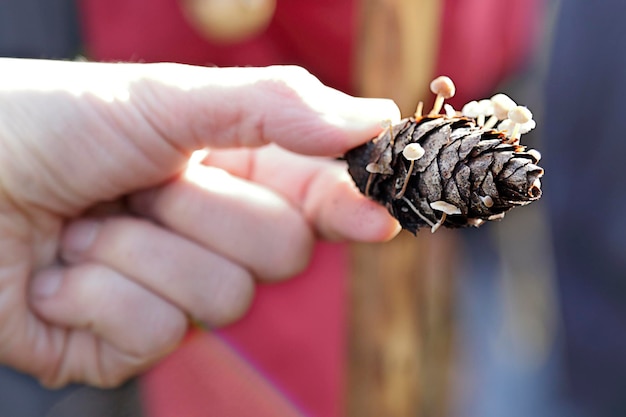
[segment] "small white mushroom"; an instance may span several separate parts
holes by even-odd
[[[411,143],[406,145],[402,152],[404,158],[410,161],[410,165],[407,172],[402,188],[395,197],[397,199],[401,198],[404,194],[407,188],[409,180],[414,168],[415,161],[421,158],[425,154],[425,150],[420,144],[416,143]]]
[[[499,120],[505,120],[508,116],[508,112],[516,106],[516,104],[511,98],[504,94],[499,93],[490,98],[493,108],[493,114],[485,124],[485,128],[493,128]]]
[[[501,93],[494,95],[491,99],[494,109],[494,115],[498,120],[502,120],[508,117],[508,112],[514,108],[516,104],[512,99],[505,94]]]
[[[489,208],[493,207],[494,203],[493,198],[489,196],[478,196],[485,207]]]
[[[367,172],[374,174],[381,174],[385,173],[385,169],[381,164],[375,163],[368,163],[365,168]]]
[[[424,148],[420,144],[416,143],[411,143],[406,145],[402,152],[403,156],[408,160],[412,162],[416,160],[421,158],[425,153]]]
[[[517,106],[508,112],[508,118],[514,123],[512,132],[510,136],[512,143],[518,142],[521,135],[521,125],[532,123],[532,114],[529,109],[523,106]]]
[[[477,120],[478,126],[484,126],[485,122],[485,117],[494,115],[494,108],[493,104],[491,100],[483,99],[478,102],[479,106],[479,114]]]
[[[445,103],[443,107],[444,107],[444,111],[447,117],[454,117],[458,114],[457,113],[453,106],[449,104]]]
[[[449,77],[445,76],[439,76],[430,83],[430,88],[433,93],[437,95],[434,104],[433,108],[429,114],[431,115],[435,115],[439,114],[443,106],[444,100],[453,97],[455,94],[455,85]]]
[[[500,123],[497,128],[499,130],[505,132],[507,137],[511,138],[514,129],[515,123],[510,119],[506,119]],[[536,127],[536,123],[534,120],[530,120],[530,121],[521,125],[519,129],[519,134],[523,134],[527,133]]]
[[[462,112],[464,116],[476,119],[477,126],[483,126],[485,123],[485,117],[493,115],[493,105],[490,100],[486,100],[474,101],[470,101],[463,107]]]
[[[380,125],[384,130],[379,134],[377,138],[374,139],[374,142],[380,141],[388,135],[389,135],[389,141],[391,146],[393,146],[395,139],[394,133],[393,130],[393,123],[391,119],[386,119],[382,121],[381,120],[381,125]]]
[[[452,204],[449,203],[441,200],[433,202],[429,204],[432,209],[438,211],[440,211],[446,214],[451,215],[461,214],[462,213],[460,209]]]
[[[479,114],[480,106],[478,102],[479,101],[473,100],[464,105],[461,111],[462,115],[471,118],[477,118]]]
[[[393,174],[393,170],[388,166],[386,166],[380,163],[370,163],[366,165],[365,169],[369,174],[365,189],[365,195],[369,196],[369,192],[374,175],[375,174],[380,174],[389,175]]]
[[[444,201],[439,200],[429,204],[432,209],[438,211],[442,211],[442,216],[438,222],[431,227],[431,233],[435,233],[439,228],[445,221],[448,215],[453,215],[462,214],[461,209],[451,204]]]

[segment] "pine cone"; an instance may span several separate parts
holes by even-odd
[[[537,164],[540,158],[539,152],[522,147],[517,139],[518,129],[508,137],[507,132],[479,126],[476,119],[455,114],[451,115],[434,114],[422,118],[419,114],[390,127],[373,140],[348,152],[345,156],[351,175],[361,192],[384,205],[406,230],[416,233],[421,227],[430,226],[433,233],[442,225],[453,228],[471,226],[478,227],[486,221],[502,219],[505,213],[513,207],[525,205],[541,197],[540,178],[544,171]],[[509,119],[500,123],[504,124],[516,124]]]

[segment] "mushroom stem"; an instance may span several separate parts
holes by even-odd
[[[438,94],[436,97],[433,107],[430,113],[428,114],[433,115],[439,114],[443,106],[445,98],[443,96]]]
[[[395,199],[401,198],[404,194],[407,188],[409,180],[414,168],[415,160],[420,159],[425,153],[425,151],[421,145],[417,143],[411,143],[406,145],[402,152],[404,158],[410,161],[410,165],[407,171],[403,185],[399,193],[395,195]]]
[[[389,132],[390,138],[390,146],[392,147],[394,146],[395,138],[393,134],[393,124],[391,120],[392,119],[386,119],[384,122],[385,125]]]
[[[395,199],[399,199],[403,196],[406,191],[408,185],[409,179],[412,173],[415,164],[415,160],[410,160],[410,165],[408,170],[402,187],[400,191],[396,194]]]
[[[444,212],[443,211],[441,219],[431,227],[431,233],[435,233],[443,224],[445,221],[447,217],[447,214]]]
[[[444,223],[448,215],[462,214],[461,210],[457,207],[451,204],[440,200],[430,203],[430,207],[434,210],[442,212],[442,216],[438,222],[431,227],[431,233],[435,233]]]
[[[428,226],[433,227],[434,225],[428,218],[421,213],[419,211],[406,197],[402,197],[402,200],[408,205],[410,209],[420,217]]]
[[[510,138],[509,142],[511,143],[515,143],[519,142],[520,136],[521,138],[520,131],[520,124],[516,123],[515,122]]]
[[[518,143],[521,135],[520,131],[523,124],[530,122],[532,119],[532,113],[525,107],[521,106],[517,106],[508,112],[508,116],[510,120],[514,123],[513,129],[510,138],[510,143]]]
[[[485,123],[483,126],[486,129],[490,129],[494,127],[498,121],[496,117],[492,115]]]
[[[486,129],[490,129],[494,127],[497,124],[498,120],[496,116],[494,115],[493,115],[485,122],[484,127]]]
[[[478,126],[483,127],[485,124],[485,120],[487,116],[492,116],[494,113],[493,105],[490,100],[483,99],[478,102],[480,111],[477,118],[477,122]]]
[[[364,195],[369,197],[370,195],[370,190],[374,174],[370,172],[366,183]]]
[[[369,196],[370,192],[371,184],[372,183],[374,174],[389,174],[394,172],[379,162],[373,162],[366,165],[365,169],[369,174],[364,192],[365,196]]]
[[[423,101],[419,101],[415,112],[414,115],[414,119],[415,117],[416,121],[422,117],[423,109],[423,105],[424,105]]]

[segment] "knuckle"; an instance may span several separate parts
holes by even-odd
[[[259,274],[261,279],[272,280],[283,280],[294,276],[304,271],[309,264],[315,241],[313,233],[306,223],[303,219],[297,219],[290,228],[281,234],[281,238],[277,240],[272,251],[265,258],[265,269]]]
[[[300,213],[292,212],[283,212],[279,221],[277,221],[271,239],[267,242],[266,249],[262,254],[261,261],[262,267],[255,270],[260,280],[275,281],[289,278],[303,271],[309,263],[315,242],[315,238],[309,224]]]
[[[241,318],[248,310],[250,306],[255,292],[254,281],[250,273],[242,268],[232,265],[229,271],[218,277],[214,278],[216,281],[209,300],[199,304],[201,309],[194,315],[211,327],[220,327],[231,323]]]
[[[121,372],[117,373],[108,374],[104,379],[96,381],[85,381],[89,384],[95,385],[102,389],[112,389],[116,388],[120,386],[129,379],[130,379],[133,373],[127,372]]]
[[[58,357],[58,362],[47,364],[46,368],[42,370],[38,370],[32,373],[40,384],[47,389],[59,389],[64,387],[72,382],[67,374],[64,372],[61,361],[62,358]]]
[[[296,65],[277,65],[268,67],[270,74],[274,76],[284,80],[288,83],[292,83],[296,86],[301,83],[320,82],[313,74],[303,67]]]
[[[157,358],[170,351],[179,344],[188,328],[188,324],[186,316],[181,312],[177,310],[176,314],[171,314],[159,320],[158,324],[146,339],[143,344],[144,348],[136,352],[144,358]]]
[[[45,388],[50,390],[54,390],[61,389],[70,384],[70,381],[63,379],[55,377],[51,377],[45,376],[47,377],[41,377],[37,378],[37,380],[41,386]]]
[[[138,230],[141,230],[148,226],[147,221],[137,218],[131,218],[123,216],[106,217],[102,222],[99,229],[97,238],[89,250],[91,257],[97,258],[110,253],[112,249],[125,247],[129,246],[132,247],[132,240],[137,238],[138,234]]]
[[[282,99],[286,99],[290,101],[301,101],[301,92],[315,86],[320,86],[321,82],[307,70],[298,66],[289,65],[287,66],[275,66],[267,68],[267,76],[263,81],[263,85]]]

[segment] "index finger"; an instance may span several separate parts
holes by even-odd
[[[269,146],[256,150],[241,149],[209,152],[202,163],[226,170],[232,174],[269,188],[285,198],[302,213],[320,237],[331,240],[345,240],[377,242],[389,240],[400,231],[398,222],[390,215],[386,208],[362,194],[357,188],[348,173],[344,163],[323,158],[306,157],[289,152],[275,146]]]

